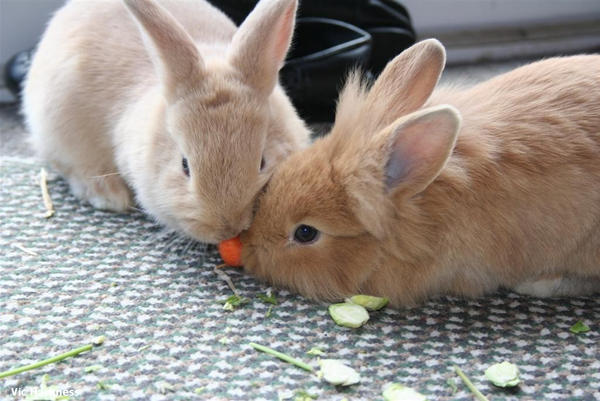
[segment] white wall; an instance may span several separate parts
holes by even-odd
[[[4,65],[8,59],[18,52],[29,48],[35,45],[43,31],[48,20],[54,10],[64,3],[64,0],[0,0],[0,71],[3,71]],[[8,91],[3,88],[4,84],[3,79],[0,79],[0,101],[7,101],[13,99]]]
[[[514,58],[547,56],[583,52],[600,51],[600,0],[401,0],[411,14],[418,35],[422,38],[437,37],[444,43],[447,49],[449,64],[470,63],[486,60],[500,60]]]
[[[600,24],[600,0],[400,0],[407,8],[411,14],[415,26],[418,31],[427,34],[460,30],[481,28],[488,29],[492,27],[525,26],[532,24],[562,22],[570,22],[595,19]]]
[[[499,59],[512,57],[531,56],[553,53],[568,53],[582,49],[600,49],[600,0],[400,0],[410,12],[419,37],[438,37],[448,47],[448,63],[472,62],[484,59]],[[40,36],[51,13],[62,4],[65,0],[0,0],[0,69],[14,53],[34,46]],[[11,95],[2,87],[4,81],[0,79],[0,101],[11,100]]]

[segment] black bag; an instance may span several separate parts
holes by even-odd
[[[358,67],[376,76],[389,60],[415,42],[415,35],[407,10],[396,0],[301,0],[297,21],[294,44],[280,73],[281,82],[302,117],[309,122],[326,122],[333,121],[337,96],[348,70],[354,67]],[[32,49],[15,55],[5,66],[4,77],[8,88],[18,97],[31,60]],[[209,0],[227,14],[239,25],[256,4],[258,0]]]
[[[298,12],[293,46],[280,73],[280,80],[301,116],[309,122],[332,121],[334,117],[336,99],[347,72],[351,68],[358,67],[375,76],[380,73],[388,61],[415,42],[415,33],[408,13],[398,0],[301,0]],[[257,0],[209,0],[239,25],[256,5]]]

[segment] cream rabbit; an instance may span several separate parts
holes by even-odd
[[[249,225],[255,197],[271,175],[273,167],[289,154],[308,143],[308,131],[278,83],[278,73],[291,43],[297,0],[262,0],[238,29],[225,15],[204,0],[163,0],[160,5],[153,0],[71,0],[53,17],[36,51],[24,90],[23,110],[35,150],[66,177],[74,193],[98,208],[123,211],[132,206],[132,191],[141,206],[161,223],[201,241],[214,242],[233,236]]]
[[[278,286],[288,287],[312,298],[334,300],[360,292],[388,297],[395,306],[408,306],[437,295],[477,296],[504,287],[542,295],[582,294],[600,290],[600,55],[554,58],[527,65],[468,89],[444,88],[433,91],[445,63],[445,50],[438,41],[428,40],[417,44],[392,60],[369,90],[356,74],[351,76],[339,99],[335,123],[330,134],[303,151],[293,154],[277,168],[259,201],[255,218],[249,230],[242,233],[242,261],[249,272]]]

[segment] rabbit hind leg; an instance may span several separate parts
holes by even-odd
[[[552,297],[575,296],[583,296],[596,293],[600,293],[600,278],[596,277],[563,276],[542,279],[523,282],[513,287],[516,292],[526,295],[530,295],[538,297]]]

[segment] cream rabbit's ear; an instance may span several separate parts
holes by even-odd
[[[400,117],[417,110],[422,107],[430,96],[438,82],[445,65],[445,50],[442,44],[434,39],[428,39],[420,42],[407,49],[390,61],[372,86],[366,100],[365,109],[369,114],[371,119],[376,122],[379,129],[387,126]]]
[[[271,93],[278,80],[278,73],[282,66],[290,45],[294,27],[297,4],[297,0],[261,0],[241,25],[232,40],[229,56],[231,62],[243,75],[248,84],[267,96]]]
[[[182,26],[169,12],[152,0],[122,0],[134,18],[142,34],[143,40],[164,87],[167,99],[173,99],[180,92],[191,86],[196,79],[200,79],[204,70],[204,64],[200,54],[192,39]]]

